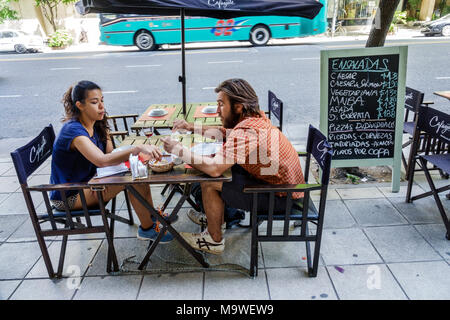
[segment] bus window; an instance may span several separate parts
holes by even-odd
[[[327,23],[326,16],[326,0],[320,0],[324,5],[320,13],[313,19],[309,19],[297,17],[269,16],[257,16],[239,17],[232,19],[218,19],[203,17],[185,17],[185,26],[186,42],[239,41],[250,41],[253,45],[260,46],[265,45],[271,39],[279,39],[308,36],[319,34],[326,32]],[[179,44],[181,40],[181,22],[179,16],[131,15],[111,14],[100,14],[100,26],[101,42],[109,45],[136,46],[141,50],[153,50],[163,44]]]

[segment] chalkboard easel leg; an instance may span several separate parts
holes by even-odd
[[[401,160],[398,156],[397,158],[394,158],[394,161],[392,171],[392,183],[391,188],[392,188],[391,192],[394,193],[400,192],[399,191],[400,187],[401,169]]]

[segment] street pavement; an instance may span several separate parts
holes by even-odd
[[[212,269],[203,269],[174,241],[170,244],[158,247],[147,271],[136,272],[136,265],[129,265],[141,260],[146,250],[146,243],[136,239],[137,225],[132,226],[116,223],[115,244],[122,272],[115,275],[106,273],[106,241],[102,235],[70,236],[65,262],[63,279],[49,280],[10,158],[0,158],[0,299],[47,299],[52,300],[105,299],[133,300],[137,299],[194,300],[278,300],[369,299],[405,300],[407,299],[450,299],[450,279],[446,276],[450,270],[450,242],[445,239],[445,229],[432,197],[405,204],[406,183],[402,183],[399,193],[391,193],[389,184],[331,185],[328,193],[318,276],[312,279],[307,276],[305,244],[301,243],[263,243],[259,249],[259,270],[257,278],[251,279],[243,269],[249,269],[250,229],[237,228],[225,232],[226,248],[222,256],[205,255],[212,265]],[[180,212],[180,220],[173,225],[180,231],[194,232],[199,229],[185,216],[189,206],[184,206]],[[48,183],[50,170],[50,161],[29,178],[29,184]],[[48,239],[47,244],[56,269],[61,239],[57,237]],[[415,179],[414,194],[428,189],[425,177],[419,173]],[[155,204],[161,204],[166,197],[159,196],[162,186],[151,186]],[[39,194],[34,197],[38,213],[46,209]],[[119,214],[126,216],[124,197],[120,196],[118,202]],[[437,186],[449,183],[436,175]],[[446,211],[450,211],[450,201],[442,198]],[[318,201],[317,193],[311,199]],[[224,266],[235,266],[228,269]]]
[[[317,300],[382,299],[393,300],[450,299],[450,279],[447,275],[450,270],[450,241],[445,239],[445,228],[433,199],[429,197],[410,203],[405,203],[406,182],[401,183],[400,193],[392,193],[388,183],[363,183],[356,185],[330,185],[328,194],[318,276],[310,279],[306,274],[305,247],[303,243],[264,243],[259,250],[259,273],[257,278],[251,279],[241,270],[223,270],[219,266],[229,264],[249,268],[249,230],[240,228],[229,229],[225,234],[227,244],[223,257],[217,258],[207,255],[218,267],[209,269],[192,268],[193,259],[180,258],[177,265],[176,256],[164,257],[165,252],[178,252],[176,243],[158,248],[157,255],[151,259],[151,265],[159,266],[162,260],[165,267],[161,272],[131,272],[126,267],[117,275],[106,274],[106,242],[103,236],[78,236],[70,238],[64,270],[64,277],[58,281],[48,279],[40,252],[9,152],[28,141],[29,137],[12,139],[0,139],[0,300],[45,299],[53,300],[102,299],[134,300],[138,299],[197,300],[227,299],[232,300],[273,300],[286,299]],[[129,226],[118,223],[114,244],[123,267],[126,261],[140,258],[145,252],[146,244],[136,239],[137,225]],[[28,181],[29,185],[48,183],[51,163],[47,161]],[[189,206],[184,206],[175,227],[180,231],[196,231],[196,226],[185,217]],[[429,189],[424,174],[418,173],[415,178],[413,195]],[[48,243],[55,268],[61,239],[54,237]],[[294,142],[297,149],[304,149],[304,141],[295,139],[297,131],[288,127],[286,133]],[[151,187],[155,203],[162,203],[165,198],[159,194],[163,186]],[[36,195],[37,211],[44,210],[43,199]],[[124,200],[121,195],[118,206],[122,215],[126,214]],[[442,179],[438,175],[433,175],[438,187],[449,183]],[[450,201],[443,198],[444,207],[450,213]],[[66,50],[88,50],[78,46]],[[89,46],[89,50],[103,50],[97,46]],[[315,193],[313,201],[319,200]]]

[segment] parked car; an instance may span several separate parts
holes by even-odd
[[[450,36],[450,14],[448,14],[436,20],[425,23],[422,28],[421,31],[425,36],[433,36],[435,35]]]
[[[18,53],[25,53],[31,51],[36,51],[43,48],[44,44],[43,38],[39,36],[35,36],[27,34],[25,32],[17,30],[0,30],[0,51],[15,51]]]

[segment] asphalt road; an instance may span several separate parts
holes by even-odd
[[[155,52],[128,51],[124,52],[68,53],[42,53],[21,55],[10,53],[0,53],[0,139],[29,137],[37,134],[41,128],[51,122],[58,131],[63,113],[61,99],[63,94],[71,84],[84,79],[97,82],[103,89],[108,114],[142,113],[148,105],[155,103],[180,103],[182,99],[178,77],[181,73],[181,56],[179,50],[160,50]],[[289,136],[306,133],[306,126],[310,123],[318,127],[320,87],[319,82],[321,50],[363,48],[364,41],[348,42],[327,42],[296,45],[276,45],[255,48],[244,44],[238,47],[213,48],[188,50],[186,58],[187,68],[187,102],[215,101],[214,87],[223,80],[233,77],[244,78],[252,84],[259,95],[261,104],[265,108],[267,101],[267,90],[272,90],[285,102],[285,119]],[[433,95],[433,91],[450,90],[450,39],[446,38],[389,41],[386,45],[409,45],[407,85],[425,92],[425,100],[435,100],[435,107],[450,112],[450,102]]]

